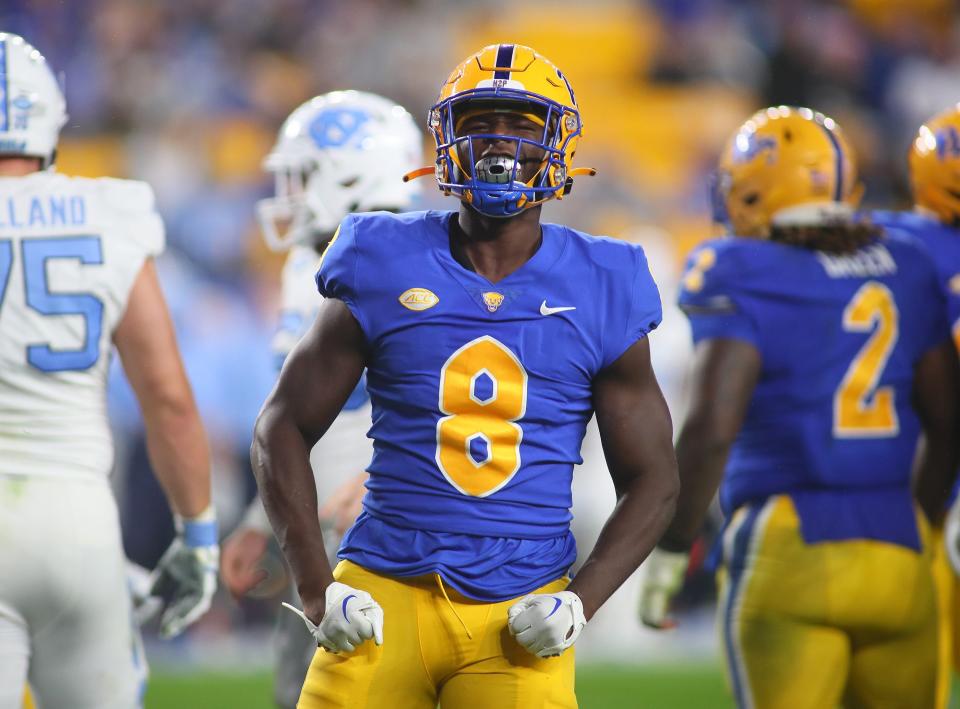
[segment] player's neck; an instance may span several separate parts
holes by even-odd
[[[484,216],[466,205],[461,205],[458,216],[450,222],[450,246],[453,257],[465,268],[474,271],[494,284],[505,278],[525,264],[537,251],[541,244],[540,207],[531,208],[511,218],[501,219]]]
[[[43,162],[38,158],[32,157],[8,156],[0,157],[0,176],[5,177],[19,177],[39,171]]]

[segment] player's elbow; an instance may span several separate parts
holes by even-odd
[[[675,458],[671,456],[671,464],[668,469],[662,475],[662,480],[660,488],[661,502],[661,507],[665,510],[669,510],[669,515],[671,518],[678,502],[681,489],[681,484]]]
[[[718,406],[704,406],[693,410],[689,413],[682,426],[678,440],[678,447],[688,447],[692,444],[705,453],[712,455],[725,455],[736,439],[739,432],[739,425],[735,425],[727,414]]]
[[[124,365],[128,370],[129,379],[146,421],[185,421],[199,418],[193,392],[185,373],[178,367],[154,367],[144,366],[139,369],[128,366],[129,359],[124,361]]]
[[[148,391],[141,390],[138,395],[147,431],[167,438],[177,439],[182,436],[194,433],[202,433],[203,424],[189,385],[184,382],[184,386],[156,387]]]
[[[615,482],[618,478],[622,484],[615,484],[618,494],[618,499],[622,500],[627,495],[657,500],[657,509],[669,509],[671,517],[678,500],[681,487],[676,459],[671,445],[663,454],[656,463],[650,463],[641,469],[635,468],[630,472],[629,477],[615,476]]]
[[[270,445],[273,418],[268,404],[264,405],[257,417],[254,426],[249,454],[253,472],[259,486],[263,484],[266,471],[264,464]]]
[[[266,402],[257,417],[254,425],[250,450],[250,459],[253,472],[258,484],[261,488],[271,482],[272,469],[270,464],[278,450],[284,445],[284,433],[286,421],[284,415],[283,408],[271,397]]]

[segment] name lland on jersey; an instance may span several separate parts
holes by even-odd
[[[49,194],[33,196],[29,198],[8,197],[0,200],[0,229],[72,226],[83,226],[86,222],[86,204],[83,196],[77,195]]]
[[[883,244],[876,244],[852,254],[841,255],[818,252],[817,257],[829,277],[836,278],[882,276],[891,275],[897,272],[896,262]]]

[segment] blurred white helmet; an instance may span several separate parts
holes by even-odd
[[[332,92],[315,97],[294,110],[281,127],[277,142],[264,162],[264,168],[275,176],[275,196],[258,201],[257,213],[266,242],[271,249],[279,251],[333,232],[347,213],[374,209],[407,210],[420,190],[412,183],[403,183],[402,176],[419,166],[422,156],[422,135],[410,114],[398,104],[374,94],[349,90]]]
[[[18,155],[40,157],[45,168],[52,163],[60,131],[67,121],[65,99],[53,74],[42,54],[18,35],[0,32],[0,155]]]

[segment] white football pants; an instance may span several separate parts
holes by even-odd
[[[58,477],[0,475],[0,709],[20,709],[25,683],[28,679],[41,709],[131,709],[140,706],[147,669],[137,628],[133,625],[117,509],[107,481],[73,481]]]

